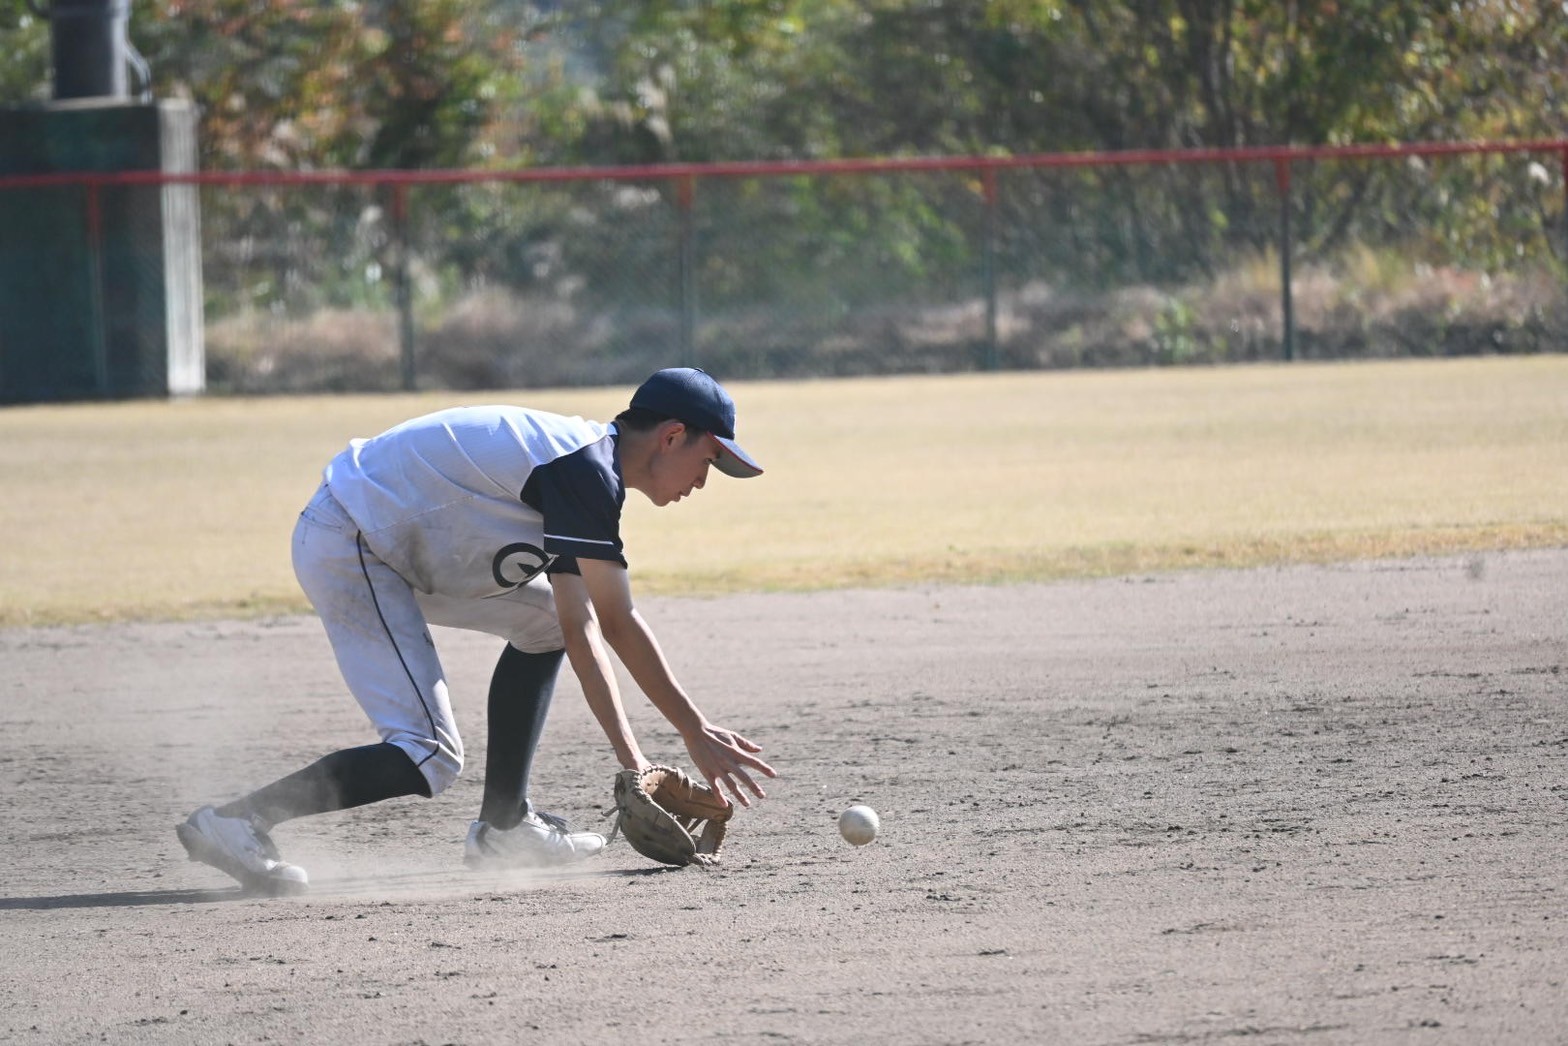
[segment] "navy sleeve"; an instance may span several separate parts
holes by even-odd
[[[566,574],[580,576],[581,571],[576,558],[571,556],[558,556],[549,563],[545,571],[547,575],[560,574]]]
[[[544,521],[544,551],[562,559],[560,570],[577,573],[575,559],[584,558],[613,561],[626,566],[619,528],[624,492],[616,467],[613,440],[608,437],[533,469],[521,494],[522,500],[540,512]]]

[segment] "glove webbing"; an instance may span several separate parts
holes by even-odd
[[[600,813],[600,821],[614,815],[618,815],[606,836],[606,848],[612,843],[620,832],[623,813],[619,805],[613,805]],[[709,861],[698,859],[690,863],[701,868],[706,871],[712,867]],[[677,822],[681,819],[677,817]]]

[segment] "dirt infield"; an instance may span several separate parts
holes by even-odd
[[[585,871],[514,879],[477,877],[460,867],[461,839],[478,801],[484,687],[497,644],[481,636],[440,633],[471,764],[451,793],[281,827],[284,854],[311,869],[315,891],[291,901],[241,898],[215,871],[186,862],[171,827],[198,802],[232,796],[334,747],[373,740],[339,684],[315,619],[0,631],[4,882],[0,906],[0,1041],[505,1043],[509,1042],[1106,1043],[1270,1042],[1447,1043],[1562,1041],[1568,1024],[1568,715],[1568,550],[1324,567],[1188,574],[1001,588],[937,588],[643,601],[683,680],[716,719],[752,734],[783,773],[767,802],[739,817],[720,871],[653,869],[620,843]],[[580,823],[597,824],[614,768],[572,681],[564,680],[536,775],[535,797]],[[832,818],[854,800],[882,813],[883,837],[856,851],[837,838]],[[675,759],[674,736],[639,698],[631,710],[650,756]]]

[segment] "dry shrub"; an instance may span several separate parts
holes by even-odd
[[[393,314],[364,310],[324,309],[303,318],[283,318],[252,310],[208,325],[205,331],[208,385],[217,392],[251,393],[369,391],[395,390],[400,385],[400,354]]]
[[[1304,266],[1291,274],[1296,354],[1302,358],[1335,359],[1557,351],[1568,319],[1560,282],[1545,273],[1492,276],[1456,268],[1413,265],[1396,256],[1360,251],[1337,264]],[[1147,287],[1122,288],[1099,295],[1032,286],[1006,304],[1012,320],[1002,332],[1009,366],[1036,367],[1239,362],[1281,358],[1283,331],[1283,309],[1276,258],[1262,258],[1208,283],[1165,291]]]
[[[584,309],[563,298],[538,295],[521,297],[498,290],[487,290],[465,296],[420,337],[420,380],[455,389],[526,388],[616,384],[639,380],[669,361],[658,347],[678,341],[676,318],[663,312],[629,312],[613,316]]]
[[[585,329],[573,307],[563,301],[516,298],[496,290],[467,295],[421,337],[421,373],[441,386],[459,389],[502,388],[571,384],[576,351],[593,332]]]
[[[1355,251],[1329,264],[1302,265],[1292,274],[1296,354],[1303,359],[1333,359],[1559,351],[1568,308],[1560,282],[1548,274],[1495,276],[1454,268],[1422,267],[1388,252]],[[1282,358],[1282,309],[1277,258],[1263,254],[1205,284],[1171,288],[1132,286],[1094,293],[1033,282],[998,296],[998,363],[1013,369],[1224,363]],[[655,368],[680,361],[679,315],[673,308],[612,311],[584,307],[565,297],[523,296],[490,289],[459,300],[418,332],[416,368],[420,387],[479,389],[636,383]],[[885,305],[828,316],[760,307],[700,317],[696,361],[727,379],[953,372],[978,369],[987,359],[985,303],[975,300],[926,305]],[[209,383],[215,390],[240,392],[373,391],[400,388],[401,372],[395,317],[389,312],[326,310],[303,320],[278,320],[255,312],[216,323],[207,330]]]
[[[661,314],[589,315],[566,301],[541,297],[518,297],[491,290],[466,296],[416,333],[414,365],[419,388],[481,389],[613,384],[639,380],[671,359],[664,346],[678,342],[677,321]],[[253,311],[210,324],[206,330],[208,385],[215,391],[241,393],[283,393],[313,391],[393,391],[402,388],[402,364],[396,314],[386,311],[329,309],[298,319],[284,319]]]

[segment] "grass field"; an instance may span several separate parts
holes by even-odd
[[[742,440],[769,469],[755,482],[714,481],[692,501],[658,513],[633,493],[623,528],[639,591],[665,594],[897,584],[921,581],[991,582],[1568,544],[1568,355],[1440,361],[890,378],[736,385]],[[11,408],[0,412],[0,467],[8,492],[1,506],[0,625],[255,614],[305,609],[289,567],[289,532],[323,465],[352,436],[367,436],[416,413],[462,402],[500,399],[606,419],[623,404],[629,389],[513,393],[242,399]]]

